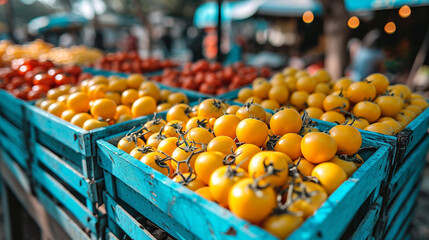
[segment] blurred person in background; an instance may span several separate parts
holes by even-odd
[[[354,55],[351,59],[350,77],[355,81],[359,81],[371,74],[377,72],[384,72],[384,66],[383,61],[385,57],[383,52],[379,46],[380,42],[381,32],[375,29],[368,32],[363,39],[360,47],[352,49],[355,51]]]
[[[203,45],[202,45],[204,37],[204,31],[195,27],[192,26],[188,28],[186,35],[187,35],[187,39],[189,39],[188,46],[190,49],[192,53],[192,61],[195,62],[201,59],[203,59]]]
[[[138,41],[137,37],[134,36],[130,30],[131,29],[125,29],[124,33],[124,37],[118,41],[118,49],[121,51],[125,52],[129,52],[138,51]]]

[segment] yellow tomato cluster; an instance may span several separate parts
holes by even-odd
[[[175,104],[188,102],[187,96],[182,93],[173,93],[168,90],[160,90],[158,86],[154,83],[146,80],[145,76],[138,74],[133,74],[125,78],[114,76],[107,78],[103,76],[96,76],[91,79],[82,81],[78,86],[65,85],[49,90],[47,94],[47,99],[42,99],[36,102],[37,106],[79,127],[89,130],[127,121],[142,116],[148,115],[168,109]]]
[[[236,101],[260,103],[263,107],[268,109],[291,108],[301,112],[301,116],[305,111],[312,118],[338,123],[347,123],[358,128],[389,135],[395,134],[403,129],[417,116],[427,108],[428,104],[422,95],[412,93],[407,86],[402,84],[390,85],[387,77],[379,73],[369,75],[363,81],[355,82],[345,76],[334,83],[329,75],[323,68],[312,75],[303,70],[299,70],[289,67],[274,75],[269,81],[261,78],[254,81],[251,88],[240,89]]]
[[[254,103],[248,103],[243,106],[229,105],[216,99],[208,99],[193,107],[186,104],[179,104],[172,107],[168,112],[165,119],[157,118],[147,122],[142,128],[128,134],[118,142],[117,147],[133,157],[169,177],[174,181],[182,184],[208,200],[216,202],[238,216],[254,224],[258,224],[279,238],[285,238],[303,223],[305,219],[313,214],[326,199],[333,192],[357,170],[362,160],[358,154],[362,141],[359,131],[354,126],[340,125],[332,128],[328,134],[306,125],[299,113],[292,109],[284,109],[273,115],[265,111],[261,105]],[[287,206],[278,214],[271,215],[275,209],[284,203],[278,201],[279,197],[288,197]],[[290,187],[294,189],[292,196],[284,195]]]
[[[82,64],[86,64],[95,63],[98,59],[102,57],[102,52],[96,49],[91,48],[84,46],[74,46],[70,48],[54,48],[54,46],[40,39],[38,39],[30,43],[23,45],[16,45],[8,41],[0,41],[0,59],[6,62],[10,62],[15,59],[26,58],[42,60],[49,60],[58,65]]]

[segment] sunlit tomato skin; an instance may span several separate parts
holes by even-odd
[[[206,199],[210,201],[215,201],[212,195],[211,196],[210,188],[208,187],[202,187],[198,189],[194,192],[197,194]]]
[[[272,164],[273,168],[279,171],[275,175],[269,176],[263,179],[260,183],[268,183],[272,186],[276,186],[280,187],[286,184],[288,177],[289,170],[287,165],[293,161],[286,154],[279,152],[263,151],[254,155],[251,160],[248,167],[249,175],[256,178],[267,173],[265,166]]]
[[[248,171],[248,166],[252,157],[259,152],[263,151],[260,148],[253,144],[244,144],[240,146],[235,150],[235,156],[236,154],[235,160],[235,164],[238,165],[246,171]]]
[[[144,145],[144,141],[143,140],[139,138],[135,138],[130,136],[125,136],[127,137],[124,137],[118,142],[117,147],[122,150],[128,153],[130,153],[134,148],[143,146]]]
[[[348,110],[350,106],[349,100],[341,96],[332,95],[328,95],[323,101],[323,109],[326,111],[335,111],[340,112],[341,110],[342,109],[346,111],[348,111]]]
[[[248,118],[250,119],[245,119],[241,121],[240,122],[237,126],[236,130],[236,134],[237,138],[240,142],[247,143],[255,144],[257,146],[262,146],[267,138],[268,134],[268,129],[267,125],[263,122],[259,120],[255,119],[252,119]]]
[[[371,123],[375,122],[381,115],[381,110],[379,106],[375,103],[367,101],[363,101],[356,104],[353,109],[353,114],[357,117],[362,117],[366,119]]]
[[[330,135],[335,141],[337,143],[338,153],[339,154],[354,155],[360,149],[362,142],[362,138],[360,133],[355,127],[346,125],[337,125],[330,129],[329,133]]]
[[[289,156],[290,158],[294,160],[300,158],[298,157],[302,157],[301,148],[301,143],[302,137],[299,135],[295,133],[288,133],[284,135],[283,135],[280,139],[276,144],[274,148],[276,152],[277,151],[282,152]]]
[[[207,99],[205,100],[199,104],[198,111],[198,116],[209,119],[215,117],[213,118],[217,118],[221,116],[226,112],[226,108],[225,104],[215,99]]]
[[[317,178],[320,182],[322,186],[330,196],[341,184],[347,180],[347,175],[341,167],[333,163],[329,162],[325,162],[318,165],[314,168],[312,172],[312,176],[317,177]]]
[[[334,139],[329,135],[325,133],[317,132],[313,132],[306,134],[303,138],[301,142],[301,150],[304,157],[306,159],[312,163],[316,164],[328,161],[336,154],[337,150],[337,145]]]
[[[353,82],[350,78],[344,77],[335,82],[335,84],[333,86],[333,90],[335,91],[339,90],[345,93],[346,92],[348,88]]]
[[[215,120],[214,124],[213,129],[215,135],[218,136],[228,136],[235,140],[236,136],[236,130],[238,123],[239,125],[240,120],[237,116],[233,115],[224,115],[220,117]]]
[[[162,157],[160,153],[158,152],[150,152],[142,157],[140,160],[142,162],[166,176],[168,176],[168,168],[165,166],[169,166],[166,163],[162,162]]]
[[[139,98],[132,104],[131,111],[134,118],[137,117],[153,114],[156,110],[156,103],[155,99],[149,96],[144,96]]]
[[[294,164],[296,165],[298,169],[303,175],[307,176],[311,176],[312,171],[316,165],[315,165],[307,160],[303,158],[302,158],[294,160]]]
[[[389,79],[384,75],[380,73],[375,73],[366,77],[365,80],[369,82],[371,84],[376,88],[377,95],[379,95],[385,93],[389,85]]]
[[[216,169],[211,175],[209,183],[210,191],[213,197],[220,205],[224,207],[228,207],[228,194],[232,186],[240,180],[247,177],[246,172],[240,168],[236,169],[238,175],[231,175],[229,169],[228,171],[228,166],[223,166]]]
[[[90,108],[89,104],[90,100],[87,94],[82,92],[75,92],[77,93],[73,93],[68,97],[67,102],[67,106],[68,108],[73,110],[78,113],[84,112],[88,112]]]
[[[204,152],[199,155],[196,159],[195,164],[195,172],[204,183],[208,185],[212,174],[216,169],[223,166],[223,158],[226,156],[222,153],[218,152]]]
[[[385,123],[373,123],[365,128],[364,130],[370,131],[382,134],[391,135],[395,134],[393,128],[389,125]]]
[[[375,86],[367,82],[355,82],[350,85],[347,91],[347,98],[348,96],[350,102],[355,103],[357,103],[363,101],[367,101],[374,100],[376,96],[376,90]]]
[[[230,189],[228,199],[229,207],[232,213],[241,218],[255,224],[261,223],[270,214],[276,203],[276,196],[275,192],[272,187],[268,187],[260,190],[255,190],[249,186],[253,183],[253,179],[247,178],[238,182]]]
[[[302,121],[301,117],[299,113],[291,109],[285,109],[276,113],[271,117],[270,122],[270,126],[272,131],[275,135],[279,135],[282,136],[287,133],[298,133],[301,129],[302,125]]]
[[[308,218],[325,202],[328,197],[328,195],[322,186],[313,182],[300,182],[295,186],[294,190],[298,192],[302,192],[305,188],[305,193],[308,194],[308,198],[301,198],[292,203],[290,210],[294,212],[300,212],[304,214],[304,218]],[[293,194],[293,198],[299,197],[297,193]]]
[[[192,152],[193,151],[186,151],[178,147],[178,148],[175,149],[171,155],[171,157],[176,161],[171,161],[172,170],[176,170],[178,168],[181,173],[186,173],[190,172],[190,168],[194,169],[195,167],[195,161],[199,154],[200,150],[201,149],[198,149]],[[189,160],[189,167],[184,161],[190,159]],[[183,162],[178,162],[181,161]]]
[[[347,175],[347,177],[349,177],[356,171],[358,167],[357,164],[351,161],[348,161],[340,159],[338,156],[334,156],[329,162],[333,163],[337,165],[342,168]]]
[[[214,137],[214,135],[206,129],[204,128],[198,127],[190,130],[186,136],[186,137],[189,141],[194,142],[198,145],[196,146],[201,146],[201,144],[207,145]]]
[[[345,122],[346,120],[346,118],[341,113],[333,111],[327,111],[321,115],[319,119],[325,121],[334,123],[338,123],[340,124]]]
[[[248,118],[253,118],[258,119],[262,121],[265,121],[266,117],[266,114],[264,108],[260,105],[256,103],[247,103],[239,109],[237,110],[236,115],[236,116],[242,120]]]
[[[90,119],[86,121],[85,122],[82,127],[84,129],[88,131],[98,128],[110,126],[109,125],[108,123],[104,121],[100,121],[95,119]]]
[[[226,155],[234,153],[237,147],[235,142],[234,139],[231,138],[227,136],[217,136],[210,140],[210,141],[207,146],[207,151],[215,151],[220,152]]]
[[[39,73],[34,76],[33,83],[35,85],[42,85],[53,86],[54,84],[54,78],[49,75],[45,73]]]
[[[273,215],[267,218],[262,225],[262,227],[273,235],[280,239],[285,239],[298,228],[301,226],[304,221],[303,217],[290,214],[282,214],[280,215]]]
[[[176,120],[182,121],[185,125],[190,118],[191,108],[186,104],[176,104],[178,105],[174,105],[167,113],[166,119],[168,123],[169,122]]]
[[[94,101],[90,109],[91,114],[95,117],[93,118],[98,118],[100,117],[104,119],[113,119],[116,113],[116,104],[113,100],[105,98],[101,98]]]

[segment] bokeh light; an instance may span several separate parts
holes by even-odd
[[[399,10],[399,15],[400,17],[405,18],[409,17],[411,14],[411,8],[407,5],[402,6]]]
[[[394,22],[390,22],[386,23],[386,24],[384,28],[385,32],[389,34],[393,34],[396,30],[396,26]]]
[[[353,16],[349,18],[348,22],[348,26],[353,29],[357,28],[360,24],[360,21],[358,17],[354,16]]]
[[[314,18],[314,16],[312,12],[310,11],[306,11],[305,13],[304,11],[302,18],[305,23],[309,23],[313,22]]]

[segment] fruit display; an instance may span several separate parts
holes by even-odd
[[[240,62],[229,66],[223,67],[220,63],[216,62],[209,63],[207,60],[201,60],[194,63],[186,63],[181,70],[168,68],[164,70],[161,76],[153,76],[152,80],[156,81],[169,86],[198,91],[202,93],[211,95],[220,94],[233,90],[245,85],[249,84],[258,77],[269,77],[271,73],[270,69],[264,67],[259,69],[254,67],[246,66]]]
[[[24,45],[16,45],[8,41],[0,41],[0,59],[6,63],[12,62],[12,60],[21,58],[36,59],[42,61],[48,60],[58,65],[80,65],[93,63],[99,59],[102,55],[101,51],[81,45],[68,48],[62,48],[56,47],[39,39]]]
[[[47,91],[46,98],[40,99],[36,102],[36,106],[58,117],[86,130],[90,130],[123,122],[139,117],[167,110],[176,104],[189,102],[185,94],[177,92],[173,92],[164,89],[160,90],[158,86],[153,82],[146,79],[143,75],[137,74],[133,74],[125,78],[114,76],[107,78],[103,76],[97,76],[81,81],[79,85],[75,86],[68,84]]]
[[[412,92],[406,85],[400,84],[390,85],[387,77],[379,73],[371,74],[361,81],[355,82],[345,76],[334,83],[326,70],[321,69],[311,76],[305,71],[289,67],[274,75],[270,80],[259,78],[252,82],[252,88],[243,88],[238,93],[237,102],[251,102],[258,103],[268,109],[291,108],[298,111],[303,115],[305,111],[312,118],[330,122],[351,125],[361,129],[388,135],[394,135],[403,129],[415,118],[429,106],[425,98],[421,95]]]
[[[176,182],[185,186],[206,199],[217,203],[239,217],[262,227],[277,237],[284,239],[296,229],[321,206],[330,195],[359,168],[363,161],[358,152],[361,148],[362,142],[361,134],[355,127],[341,124],[332,128],[326,133],[314,128],[310,118],[306,115],[302,116],[294,109],[284,109],[272,114],[256,103],[248,103],[243,106],[231,105],[215,99],[207,99],[196,105],[178,104],[169,109],[164,119],[155,117],[138,129],[133,129],[117,143],[117,147]]]
[[[5,89],[18,98],[25,100],[35,100],[45,96],[51,88],[58,87],[67,84],[75,84],[82,79],[91,77],[93,76],[87,73],[82,73],[82,70],[79,66],[71,65],[60,67],[56,66],[50,61],[40,61],[32,59],[16,59],[11,62],[10,67],[0,69],[0,88]]]
[[[104,55],[97,62],[92,65],[95,68],[109,71],[129,73],[145,73],[158,71],[167,68],[177,67],[179,65],[171,60],[161,60],[154,58],[141,58],[137,52],[118,52],[114,53],[108,53]]]

